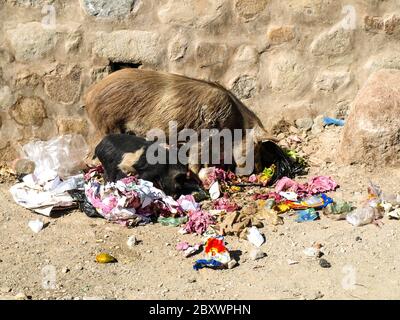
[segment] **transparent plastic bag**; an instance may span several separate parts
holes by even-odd
[[[372,223],[377,215],[377,209],[369,206],[365,206],[357,209],[347,214],[346,219],[351,224],[356,227],[361,226]]]
[[[80,170],[84,168],[84,160],[90,149],[82,135],[69,134],[54,138],[48,141],[33,141],[27,144],[22,147],[23,154],[22,156],[34,162],[36,166],[34,174],[37,176],[46,176],[57,175],[64,179],[77,174]]]

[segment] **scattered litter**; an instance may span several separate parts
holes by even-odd
[[[206,243],[204,251],[208,259],[203,259],[197,260],[193,266],[194,270],[198,270],[207,267],[218,269],[228,267],[228,264],[231,260],[230,254],[225,245],[223,237],[216,238],[209,238]]]
[[[265,254],[261,249],[257,248],[253,248],[250,252],[249,256],[251,260],[255,261],[263,258],[266,256],[266,252]]]
[[[110,255],[106,253],[101,253],[96,256],[96,262],[103,264],[109,263],[113,263],[117,262],[117,259]]]
[[[188,213],[188,215],[189,219],[184,228],[187,233],[195,233],[201,235],[207,230],[210,225],[214,225],[215,223],[215,217],[211,215],[211,214],[207,212],[202,210],[197,210],[199,211],[193,211]]]
[[[29,221],[28,225],[29,227],[33,232],[38,233],[43,229],[44,223],[41,221],[37,219],[38,220],[33,220]]]
[[[260,247],[265,241],[264,237],[255,226],[252,226],[248,231],[247,240],[257,247]]]
[[[201,251],[201,244],[190,245],[189,243],[185,242],[181,242],[177,244],[176,249],[179,251],[183,251],[184,256],[187,258],[199,252],[200,249]]]
[[[391,219],[394,219],[399,220],[400,218],[400,208],[396,208],[395,210],[391,211],[388,213],[388,217]]]
[[[278,193],[280,192],[289,190],[294,192],[301,197],[309,196],[330,191],[334,191],[339,185],[329,177],[325,176],[318,176],[310,179],[309,182],[302,184],[296,182],[288,177],[284,177],[276,183],[275,191]]]
[[[84,160],[90,150],[83,136],[77,135],[67,134],[52,139],[48,141],[33,141],[21,147],[23,152],[22,157],[30,160],[35,163],[35,168],[34,175],[38,177],[53,176],[59,176],[64,179],[79,173],[79,171],[85,168]]]
[[[293,192],[279,192],[280,195],[286,199],[292,201],[296,201],[298,200],[298,196],[297,193]]]
[[[160,217],[162,216],[158,217],[157,222],[164,226],[168,226],[177,227],[182,225],[183,224],[187,223],[188,219],[188,217],[187,216],[179,217],[173,218],[175,217]]]
[[[300,262],[295,260],[289,259],[287,261],[289,266],[290,265],[294,265],[299,263]]]
[[[213,200],[215,200],[219,198],[220,196],[220,189],[218,181],[215,181],[210,187],[209,191],[210,197]]]
[[[382,219],[384,210],[381,206],[381,195],[382,193],[379,187],[370,182],[368,189],[368,198],[365,202],[362,207],[360,207],[353,211],[347,214],[346,219],[349,223],[356,227],[361,226],[372,223],[378,224],[378,219]]]
[[[85,193],[90,203],[96,208],[97,212],[107,220],[129,226],[151,222],[152,217],[157,216],[167,217],[179,214],[182,210],[179,205],[172,197],[168,196],[161,190],[154,187],[152,182],[136,178],[132,176],[124,178],[116,182],[111,182],[105,183],[103,176],[104,170],[99,166],[88,171],[85,176]]]
[[[260,199],[258,203],[260,208],[257,212],[257,217],[262,220],[265,220],[268,224],[276,226],[277,225],[281,225],[284,223],[282,218],[278,215],[278,212],[274,209],[275,205],[275,203],[274,199],[268,199],[267,201],[261,200]]]
[[[224,196],[224,197],[218,199],[213,202],[213,205],[214,209],[221,210],[223,210],[227,212],[231,212],[235,211],[239,209],[239,206],[232,200],[227,197]]]
[[[376,215],[377,216],[378,212],[377,208],[369,207],[371,206],[367,206],[365,207],[357,208],[356,210],[351,212],[352,213],[347,214],[346,219],[349,223],[356,227],[361,226],[372,223],[375,219]]]
[[[33,174],[24,176],[23,182],[16,184],[10,188],[10,192],[15,202],[20,205],[35,212],[49,217],[53,211],[67,209],[76,208],[75,200],[74,200],[67,191],[76,189],[83,188],[83,175],[72,176],[63,182],[58,176],[48,176],[50,180],[46,180],[45,176],[37,176]]]
[[[314,208],[309,208],[309,209],[297,211],[296,213],[297,217],[295,221],[299,223],[308,221],[312,221],[316,220],[319,216],[317,212],[316,212]]]
[[[322,259],[319,260],[319,265],[323,268],[330,268],[331,266],[331,265],[327,260],[322,258]]]
[[[254,206],[245,206],[241,211],[237,211],[229,213],[224,212],[218,216],[217,221],[218,228],[221,235],[234,235],[247,240],[247,228],[253,226],[263,228],[263,224],[260,219],[256,214],[258,209]]]
[[[81,189],[75,189],[73,190],[69,190],[68,192],[71,197],[78,203],[80,211],[84,212],[88,217],[93,218],[103,218],[103,216],[99,214],[95,207],[89,202],[85,194],[85,193],[84,189],[80,190]]]
[[[131,237],[130,235],[127,241],[127,245],[129,248],[133,248],[134,246],[138,244],[138,242],[135,236],[132,235]]]
[[[352,203],[341,200],[335,200],[334,202],[327,205],[323,210],[323,214],[330,218],[334,220],[341,220],[346,219],[346,215],[354,209],[354,207]]]
[[[196,191],[192,193],[192,195],[194,198],[196,202],[200,202],[205,200],[208,199],[209,196],[208,196],[207,192],[203,190],[198,190],[200,191]]]
[[[324,117],[323,120],[325,125],[330,125],[343,126],[345,125],[345,121],[341,119],[332,118],[328,117]]]
[[[199,203],[197,203],[193,195],[182,195],[177,201],[177,202],[181,207],[184,211],[195,211],[200,209],[200,207]]]
[[[288,205],[291,209],[298,210],[304,210],[309,208],[320,209],[324,208],[325,207],[329,204],[333,202],[333,199],[323,194],[319,195],[316,195],[308,197],[296,202],[287,200],[282,203]]]

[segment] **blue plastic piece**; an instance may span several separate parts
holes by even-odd
[[[198,259],[193,266],[193,269],[197,271],[198,270],[206,267],[215,269],[222,268],[223,264],[220,262],[216,260],[212,259],[206,260],[208,259]]]
[[[333,118],[328,117],[324,117],[323,120],[325,125],[329,125],[344,126],[345,122],[344,120]]]
[[[316,220],[319,216],[317,212],[313,208],[309,208],[309,209],[297,211],[296,214],[297,214],[297,218],[295,221],[299,223],[301,222],[312,221]]]

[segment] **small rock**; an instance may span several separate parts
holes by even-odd
[[[65,274],[69,272],[71,270],[69,268],[65,267],[62,269],[62,273],[66,273]]]
[[[20,176],[24,176],[33,173],[35,169],[35,164],[34,162],[27,159],[18,159],[14,164],[14,168],[16,175]]]
[[[257,248],[254,248],[250,253],[249,255],[250,259],[254,261],[260,259],[261,259],[267,255],[261,250]]]
[[[227,267],[228,265],[228,269],[231,269],[238,265],[238,262],[234,259],[233,259],[229,261]]]
[[[359,242],[360,241],[362,241],[362,238],[359,236],[357,236],[355,240]]]
[[[289,132],[294,134],[298,134],[299,132],[298,128],[294,127],[295,126],[290,126],[289,128]]]
[[[19,293],[15,295],[15,299],[18,300],[27,300],[28,298],[25,294],[24,292],[19,292]]]
[[[285,134],[283,133],[279,133],[277,136],[277,138],[279,141],[284,139],[285,138]]]
[[[12,289],[8,287],[1,287],[0,289],[0,293],[8,293],[12,291]]]
[[[331,266],[331,264],[325,259],[321,259],[320,258],[319,263],[322,268],[330,268]]]
[[[301,118],[296,120],[295,123],[298,129],[304,130],[307,131],[311,129],[314,123],[313,119],[309,118]]]
[[[43,229],[44,223],[38,219],[36,220],[29,221],[28,225],[31,230],[36,233],[38,233]]]
[[[314,247],[308,247],[310,248],[306,248],[303,252],[306,256],[314,258],[319,258],[321,255],[321,251],[318,249]]]
[[[324,116],[322,115],[318,115],[314,120],[311,130],[313,134],[317,134],[321,133],[324,129],[324,122],[323,120]]]
[[[138,242],[135,236],[130,236],[127,241],[127,244],[129,248],[131,248],[135,246],[135,244],[136,246]]]
[[[75,266],[75,270],[80,270],[78,271],[84,270],[84,267],[82,265],[78,264]]]
[[[195,283],[197,280],[195,278],[191,278],[186,281],[189,283]],[[228,263],[228,267],[229,269],[229,265]]]
[[[290,265],[294,265],[300,263],[298,261],[289,259],[287,261],[289,266]]]

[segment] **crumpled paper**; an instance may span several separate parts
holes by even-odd
[[[124,225],[129,226],[139,223],[145,223],[150,222],[152,216],[167,216],[181,214],[182,210],[179,205],[172,197],[168,196],[161,190],[154,187],[152,182],[147,181],[133,177],[127,177],[115,182],[111,182],[105,183],[103,177],[103,170],[101,166],[90,170],[85,176],[85,193],[88,200],[105,219]]]
[[[76,189],[83,188],[83,175],[79,175],[73,176],[64,181],[55,174],[48,175],[48,172],[42,172],[44,173],[37,176],[33,174],[28,175],[23,178],[23,182],[15,184],[10,188],[10,192],[15,202],[20,205],[35,212],[46,216],[50,216],[52,211],[59,209],[65,209],[73,207],[76,205],[73,198],[69,195],[67,191]]]

